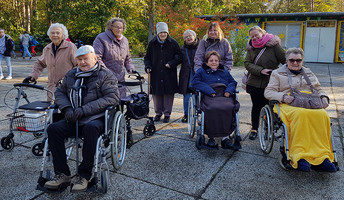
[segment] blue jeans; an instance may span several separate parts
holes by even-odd
[[[12,72],[11,61],[11,57],[9,56],[5,56],[2,54],[0,54],[0,76],[3,76],[2,67],[1,68],[1,63],[3,59],[3,57],[6,62],[8,69],[8,76],[12,76]]]
[[[188,115],[188,107],[189,99],[191,95],[190,93],[186,93],[184,96],[183,100],[184,114],[184,115]]]
[[[24,52],[23,53],[23,58],[25,58],[27,53],[28,57],[32,58],[30,57],[32,57],[28,49],[28,45],[23,45]]]

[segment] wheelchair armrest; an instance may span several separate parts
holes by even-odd
[[[108,106],[106,110],[110,111],[116,108],[116,106],[110,105],[112,106]]]

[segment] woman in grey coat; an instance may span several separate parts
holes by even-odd
[[[129,49],[129,43],[127,38],[122,34],[126,27],[126,23],[124,19],[118,18],[112,18],[107,22],[106,26],[107,30],[104,32],[99,34],[96,38],[93,43],[94,48],[100,64],[104,64],[108,68],[115,74],[117,78],[119,83],[121,82],[125,81],[125,71],[130,73],[136,70],[132,63],[131,55]],[[120,87],[120,84],[119,84],[120,96],[125,98],[126,94],[126,87]]]
[[[195,72],[202,67],[206,53],[210,51],[216,51],[220,54],[221,58],[220,64],[224,66],[225,70],[226,69],[230,71],[233,65],[233,55],[231,47],[227,39],[225,37],[224,39],[224,34],[218,23],[214,22],[210,24],[206,34],[200,42],[197,49],[195,56],[194,63],[195,61],[194,70]]]

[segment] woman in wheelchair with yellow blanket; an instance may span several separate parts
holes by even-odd
[[[335,172],[337,169],[333,163],[335,158],[334,157],[331,135],[330,119],[325,109],[329,104],[329,98],[324,91],[320,88],[320,84],[316,76],[310,69],[303,66],[304,53],[301,48],[289,48],[286,53],[287,64],[277,69],[272,72],[268,86],[266,87],[264,95],[269,100],[277,100],[279,103],[279,116],[284,124],[287,126],[288,138],[289,157],[291,166],[295,169],[308,172],[312,169],[319,171]],[[278,112],[276,106],[274,106],[274,112]]]

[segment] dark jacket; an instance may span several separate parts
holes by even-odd
[[[117,105],[119,102],[119,93],[117,85],[118,81],[114,74],[110,70],[104,66],[100,66],[97,71],[93,73],[90,77],[84,79],[84,84],[87,88],[83,91],[82,98],[82,109],[85,116],[78,122],[84,124],[94,119],[104,116],[104,113],[107,107],[111,105]],[[77,68],[73,68],[73,69],[69,71],[63,79],[62,83],[57,87],[55,93],[56,103],[61,111],[62,110],[68,107],[72,107],[69,97],[76,79],[75,75]]]
[[[150,84],[151,90],[151,94],[161,95],[166,94],[173,94],[178,92],[177,71],[177,65],[182,62],[182,54],[179,46],[175,39],[169,36],[167,38],[163,44],[159,44],[157,37],[159,36],[156,36],[149,42],[146,54],[144,58],[145,70],[151,69],[150,76],[151,74]],[[170,68],[165,67],[166,63],[170,65]]]
[[[222,83],[228,86],[225,91],[225,92],[229,92],[231,95],[235,92],[237,84],[237,83],[231,75],[229,71],[224,69],[223,65],[220,64],[220,65],[216,71],[214,71],[208,66],[204,63],[201,68],[197,71],[192,82],[193,88],[197,89],[206,94],[210,96],[213,94],[216,94],[215,90],[210,86],[210,84],[217,83]]]
[[[194,44],[188,45],[184,43],[184,44],[181,49],[182,55],[183,53],[183,58],[180,71],[179,74],[179,93],[185,95],[185,94],[190,92],[189,90],[188,92],[188,87],[190,79],[190,74],[192,71],[194,75],[194,59],[197,48],[199,43],[199,39],[197,37],[196,40]],[[190,60],[190,65],[189,63]]]
[[[4,35],[5,39],[5,45],[6,49],[3,55],[6,56],[11,56],[11,51],[13,50],[14,44],[13,40],[12,39],[9,35],[6,34]]]
[[[263,76],[260,72],[264,69],[277,69],[280,63],[284,64],[286,61],[285,54],[285,50],[278,44],[276,45],[271,47],[267,47],[263,54],[262,55],[257,62],[257,64],[254,64],[254,61],[257,56],[261,50],[261,48],[257,49],[253,48],[247,51],[247,53],[245,61],[245,67],[247,71],[251,74],[249,79],[246,84],[257,88],[265,88],[267,85],[269,81],[270,76],[264,75]]]

